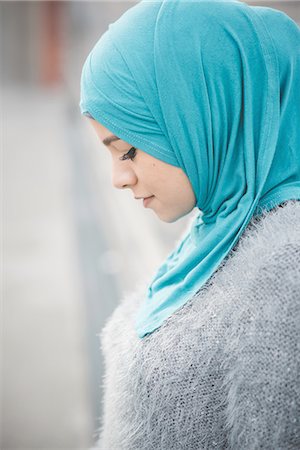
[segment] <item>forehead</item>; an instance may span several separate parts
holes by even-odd
[[[96,131],[99,136],[103,139],[108,136],[112,134],[108,129],[101,124],[95,120],[91,118],[88,118],[88,120]]]
[[[122,140],[120,138],[116,136],[109,130],[104,126],[95,120],[91,118],[88,118],[88,119],[92,125],[101,141],[102,141],[104,145],[108,146],[111,143],[118,140]]]

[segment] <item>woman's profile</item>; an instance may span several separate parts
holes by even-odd
[[[163,221],[171,223],[197,209],[198,213],[188,229],[146,286],[141,286],[121,301],[101,332],[101,343],[106,365],[103,420],[96,447],[104,450],[193,449],[300,449],[300,125],[300,30],[297,24],[285,14],[272,8],[250,6],[238,0],[142,0],[127,11],[104,33],[89,53],[82,69],[80,109],[111,154],[113,166],[113,185],[119,189],[128,189]]]

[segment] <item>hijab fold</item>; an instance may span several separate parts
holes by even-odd
[[[112,24],[96,44],[88,56],[82,69],[80,106],[82,114],[89,114],[121,139],[163,161],[182,169],[190,180],[196,199],[199,212],[188,231],[161,265],[150,284],[137,316],[135,324],[138,336],[142,338],[151,333],[201,289],[235,245],[252,217],[289,199],[300,199],[300,30],[296,23],[285,14],[272,8],[251,6],[239,1],[215,0],[168,0],[152,1],[144,0],[131,8]]]

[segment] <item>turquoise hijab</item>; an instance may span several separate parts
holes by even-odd
[[[145,0],[132,7],[113,23],[92,49],[83,66],[81,81],[81,114],[88,114],[126,142],[167,163],[181,168],[189,178],[195,195],[199,212],[187,233],[158,269],[149,286],[136,317],[135,325],[138,336],[142,338],[151,333],[202,288],[234,246],[252,217],[289,199],[300,199],[300,29],[287,15],[271,8],[250,6],[239,1],[215,0],[196,1],[172,0],[149,1]]]

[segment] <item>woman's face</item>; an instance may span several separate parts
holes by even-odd
[[[131,189],[135,198],[140,198],[145,207],[151,208],[162,221],[170,223],[189,213],[195,207],[196,201],[190,182],[188,178],[181,168],[176,167],[166,163],[150,155],[137,148],[134,154],[130,152],[133,159],[120,160],[121,157],[129,151],[132,146],[128,143],[116,137],[111,142],[107,142],[107,138],[114,136],[110,131],[98,122],[92,119],[88,118],[99,138],[109,149],[112,159],[112,182],[115,187],[121,189],[127,188]],[[146,201],[142,199],[150,197],[152,198]]]

